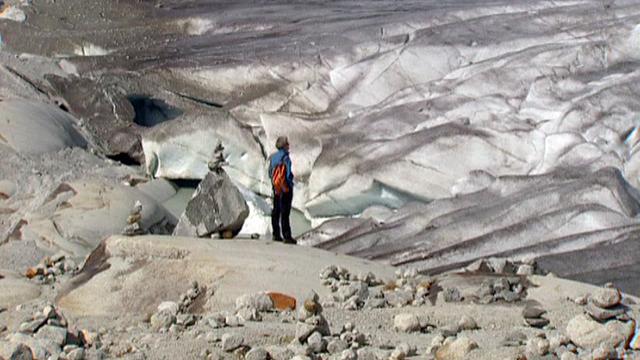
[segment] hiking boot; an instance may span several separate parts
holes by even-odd
[[[285,238],[284,241],[285,244],[297,244],[297,241],[293,238]]]
[[[274,236],[273,238],[272,236],[272,240],[278,242],[282,242],[283,240],[282,238]]]

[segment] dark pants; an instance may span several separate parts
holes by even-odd
[[[273,209],[271,215],[273,235],[274,239],[292,239],[290,221],[289,219],[291,210],[293,196],[293,192],[291,189],[289,192],[278,195],[274,194]]]

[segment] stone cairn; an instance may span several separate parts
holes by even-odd
[[[137,199],[134,206],[129,215],[127,219],[127,224],[123,231],[123,235],[130,236],[140,235],[144,233],[144,232],[141,226],[142,212],[142,203]]]
[[[224,147],[221,142],[219,142],[214,150],[213,157],[208,163],[208,167],[210,171],[216,172],[220,172],[223,166],[227,164],[226,160],[224,156]]]

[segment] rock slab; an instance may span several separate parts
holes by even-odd
[[[173,236],[208,237],[215,233],[230,232],[237,235],[249,214],[249,208],[241,193],[222,169],[208,173],[199,185],[181,217],[174,231]]]

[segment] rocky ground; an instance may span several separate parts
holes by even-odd
[[[638,166],[638,3],[634,1],[426,1],[242,2],[196,1],[0,0],[0,359],[190,359],[195,358],[298,359],[640,359],[637,324],[640,202]],[[269,187],[265,165],[275,139],[288,134],[296,179],[293,220],[300,247],[269,242]]]
[[[185,238],[144,236],[108,238],[79,269],[63,257],[48,258],[31,277],[3,271],[0,281],[2,309],[0,317],[4,339],[0,343],[0,356],[7,358],[78,359],[112,358],[145,359],[203,358],[294,359],[399,359],[407,358],[446,359],[614,359],[640,356],[634,352],[635,320],[640,309],[636,299],[611,287],[599,288],[554,277],[534,275],[535,266],[494,259],[477,262],[468,268],[433,277],[313,249],[260,241],[242,240],[212,241]]]

